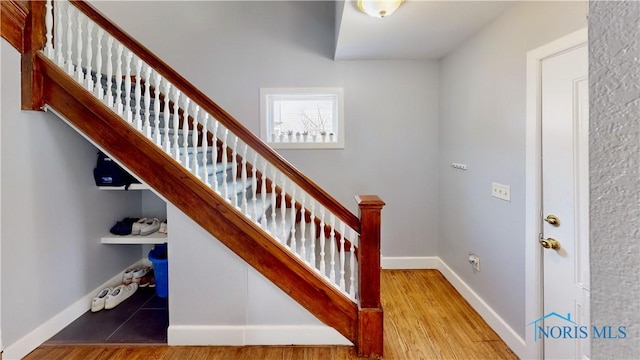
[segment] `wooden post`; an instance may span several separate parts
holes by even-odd
[[[356,197],[359,206],[360,232],[358,268],[359,274],[359,302],[357,346],[357,351],[359,356],[376,358],[383,357],[383,311],[380,299],[380,274],[381,210],[385,204],[377,195],[361,195]]]
[[[23,110],[42,110],[44,103],[42,91],[43,91],[43,77],[38,68],[35,56],[36,52],[44,48],[45,42],[45,21],[46,5],[45,1],[28,1],[28,12],[25,25],[23,40],[23,53],[21,59],[21,106]]]

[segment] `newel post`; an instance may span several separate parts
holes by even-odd
[[[359,356],[380,358],[383,354],[383,312],[380,300],[380,274],[381,210],[385,204],[377,195],[360,195],[355,197],[359,207],[360,229],[360,238],[358,252],[359,289],[358,337],[357,350]]]
[[[37,65],[36,54],[39,50],[43,49],[45,44],[45,26],[46,1],[28,1],[28,11],[23,36],[23,47],[24,51],[21,58],[21,106],[23,110],[42,110],[44,105],[43,94],[43,77]]]

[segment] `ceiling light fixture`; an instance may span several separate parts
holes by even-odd
[[[383,18],[390,15],[402,4],[404,0],[357,0],[357,4],[360,10],[369,15],[373,17],[379,18]]]

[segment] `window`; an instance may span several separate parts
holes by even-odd
[[[343,88],[261,88],[261,126],[260,131],[262,139],[276,149],[327,149],[344,148]]]

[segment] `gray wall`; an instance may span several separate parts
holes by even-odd
[[[1,50],[1,104],[1,185],[2,253],[1,264],[2,308],[1,321],[3,344],[6,348],[72,304],[140,258],[140,246],[101,245],[99,241],[117,218],[127,215],[137,215],[140,211],[140,194],[132,193],[99,191],[95,186],[92,174],[97,150],[61,120],[51,113],[20,111],[20,64],[18,52],[2,39]]]
[[[590,68],[590,164],[591,200],[590,204],[591,230],[590,250],[591,254],[591,323],[600,326],[627,326],[627,340],[592,339],[592,358],[597,359],[640,359],[640,246],[640,61],[640,1],[616,2],[591,1],[589,22]]]
[[[371,193],[380,195],[388,205],[384,208],[382,251],[385,256],[432,256],[436,254],[439,230],[437,221],[438,181],[438,70],[436,61],[333,61],[335,5],[331,2],[295,2],[289,1],[257,2],[92,2],[95,6],[153,51],[255,133],[259,132],[259,88],[264,87],[344,87],[346,134],[346,148],[342,150],[289,150],[280,152],[292,163],[353,211],[357,211],[354,195]]]
[[[526,52],[586,26],[586,5],[578,2],[525,2],[514,4],[492,23],[440,61],[440,165],[440,238],[438,255],[523,338],[525,333],[525,250],[524,237],[525,201],[525,116]],[[511,203],[490,196],[493,181],[511,186]],[[475,253],[481,258],[481,272],[475,274],[467,260],[469,250]],[[468,170],[463,171],[451,168],[451,162],[468,164]]]

